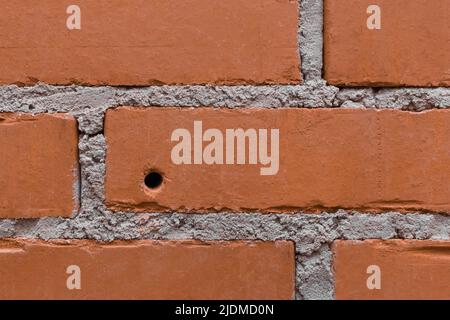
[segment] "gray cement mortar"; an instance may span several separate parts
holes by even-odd
[[[305,81],[303,85],[281,86],[157,86],[137,88],[111,87],[55,86],[40,83],[32,87],[0,86],[0,112],[22,112],[29,113],[68,112],[76,117],[79,125],[80,183],[81,208],[79,213],[71,219],[57,218],[28,219],[24,220],[0,219],[0,238],[15,237],[49,239],[57,238],[90,239],[109,241],[117,239],[196,239],[205,241],[212,240],[290,240],[296,243],[296,299],[334,299],[334,281],[331,245],[335,239],[363,240],[368,239],[450,239],[450,216],[443,214],[387,212],[376,214],[344,210],[314,214],[299,212],[288,214],[230,213],[198,214],[112,213],[104,206],[105,140],[103,133],[103,122],[105,110],[110,107],[123,105],[140,106],[157,106],[250,108],[255,107],[277,108],[282,107],[321,108],[391,108],[418,112],[429,109],[450,107],[450,88],[339,88],[327,85],[322,78],[322,56],[323,2],[319,0],[301,0],[299,4],[301,9],[299,33],[299,45],[302,62],[301,70]]]

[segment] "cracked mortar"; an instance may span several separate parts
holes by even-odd
[[[112,87],[52,86],[40,83],[32,87],[0,86],[0,112],[23,112],[27,113],[68,112],[77,118],[79,126],[79,139],[81,190],[81,209],[78,215],[72,219],[48,218],[22,220],[0,219],[0,237],[17,237],[49,239],[56,238],[82,238],[110,241],[117,239],[187,239],[210,240],[290,240],[295,242],[297,255],[296,299],[334,299],[334,290],[331,244],[335,239],[450,239],[450,216],[436,214],[387,212],[380,214],[366,214],[361,212],[341,210],[316,214],[295,213],[266,215],[257,213],[183,214],[134,214],[112,213],[104,207],[105,141],[103,130],[104,113],[107,108],[121,105],[142,106],[171,106],[190,107],[205,106],[234,108],[243,107],[296,107],[393,108],[418,112],[433,108],[448,108],[450,104],[450,88],[339,88],[327,85],[322,78],[322,41],[323,2],[318,0],[300,0],[301,14],[299,33],[299,43],[302,60],[302,73],[306,83],[295,86],[170,86],[134,88]]]

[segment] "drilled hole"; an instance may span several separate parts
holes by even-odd
[[[144,182],[147,187],[151,189],[156,189],[161,186],[161,185],[163,181],[163,176],[158,172],[151,172],[146,175]]]

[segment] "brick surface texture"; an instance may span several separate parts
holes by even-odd
[[[335,207],[374,210],[414,210],[419,209],[450,212],[450,190],[447,186],[450,176],[448,169],[450,161],[450,113],[438,109],[420,114],[390,110],[275,109],[254,109],[250,112],[243,110],[216,110],[209,108],[188,109],[184,108],[120,108],[109,110],[106,115],[105,134],[107,144],[106,183],[106,203],[114,210],[160,211],[175,210],[192,212],[218,210],[226,208],[237,212],[251,210],[285,212],[301,208],[314,211]],[[260,131],[252,135],[249,131],[276,127],[279,131],[279,157],[273,157],[271,162],[264,164],[259,153],[254,164],[249,160],[253,144],[258,151],[267,147],[269,156],[275,142],[270,131],[266,133],[268,143],[262,142]],[[236,151],[240,142],[235,136],[226,138],[226,128],[240,128],[247,133],[242,164],[238,164],[237,150],[232,159],[225,156],[231,147],[226,145],[231,140]],[[180,164],[173,160],[172,153],[178,154],[177,146],[184,141],[171,140],[172,132],[182,127],[191,133],[187,140],[190,147],[180,151],[188,154],[189,164]],[[211,142],[204,139],[209,129],[218,129],[217,137],[224,142],[212,151],[214,162],[206,162]],[[152,170],[160,173],[166,181],[157,189],[149,189],[144,183],[146,174]],[[197,149],[201,159],[195,164]],[[200,120],[202,129],[194,127]],[[268,173],[261,172],[263,168],[270,169]],[[224,155],[214,157],[214,152]]]
[[[153,1],[89,0],[0,0],[0,241],[0,299],[385,299],[450,299],[450,63],[450,0],[226,0]]]
[[[400,85],[413,86],[450,86],[450,23],[448,19],[449,7],[449,0],[434,0],[431,6],[429,1],[419,0],[385,0],[375,1],[380,11],[380,29],[370,29],[365,26],[368,18],[367,9],[375,2],[370,0],[325,0],[325,10],[324,14],[325,24],[325,53],[325,78],[330,84],[341,85],[368,86],[372,85],[381,86],[396,86]],[[369,9],[370,13],[377,14]]]
[[[294,295],[294,245],[290,242],[245,242],[235,241],[229,242],[161,241],[121,241],[104,244],[84,240],[49,242],[22,240],[5,240],[0,243],[0,257],[2,286],[0,292],[0,299],[291,299]],[[68,274],[72,273],[70,266],[79,266],[82,279],[80,283],[81,290],[68,290],[66,286]],[[30,277],[37,273],[41,277]],[[43,256],[47,257],[42,261]]]
[[[387,241],[373,240],[365,241],[337,241],[334,246],[334,267],[336,279],[336,299],[449,299],[450,267],[450,241],[444,241],[389,240]],[[374,288],[367,284],[368,275],[375,272],[368,270],[372,266],[378,266],[381,276],[380,288]]]
[[[257,1],[239,0],[217,1],[202,0],[184,1],[170,0],[162,1],[130,0],[126,2],[122,0],[103,1],[81,0],[76,2],[80,10],[80,29],[73,30],[66,28],[66,10],[73,1],[47,0],[41,2],[17,0],[2,0],[0,18],[2,25],[0,29],[0,61],[9,61],[0,65],[0,84],[17,83],[32,84],[38,81],[54,84],[78,83],[100,85],[131,85],[216,83],[229,84],[264,83],[298,83],[300,79],[297,43],[297,27],[298,7],[295,2],[287,0],[269,0]]]
[[[36,218],[48,216],[64,216],[69,217],[77,212],[79,203],[78,186],[78,156],[76,120],[68,114],[38,115],[0,113],[0,144],[1,148],[0,167],[0,218]]]

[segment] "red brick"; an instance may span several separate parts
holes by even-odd
[[[0,299],[7,299],[292,299],[294,295],[295,269],[294,246],[292,242],[283,241],[271,242],[248,242],[238,241],[228,242],[160,241],[118,241],[106,244],[80,240],[47,242],[26,240],[7,240],[0,242]],[[79,266],[81,290],[67,288],[68,277],[75,274],[73,268],[70,274],[65,273],[69,266]]]
[[[298,3],[290,0],[229,0],[225,1],[193,0],[188,1],[168,0],[149,1],[145,0],[79,0],[75,1],[62,0],[28,1],[20,0],[0,0],[0,47],[0,84],[15,83],[32,84],[39,80],[50,84],[64,84],[77,83],[93,85],[133,85],[188,84],[298,83],[301,79],[299,68],[299,57],[297,45]],[[81,30],[69,30],[66,26],[68,5],[77,4],[81,10]]]
[[[78,208],[78,153],[77,144],[78,138],[76,121],[72,116],[65,114],[47,114],[33,115],[0,113],[0,144],[1,148],[0,159],[0,218],[34,218],[46,216],[71,216]]]
[[[339,85],[364,86],[450,86],[450,25],[448,16],[450,2],[446,0],[435,0],[431,1],[423,0],[325,0],[324,27],[324,38],[325,78],[330,84]],[[377,5],[381,10],[381,29],[368,30],[367,21],[372,14],[367,12],[369,5]]]
[[[450,241],[386,240],[369,240],[367,241],[336,241],[333,246],[336,294],[336,299],[388,299],[392,300],[401,299],[450,299]],[[367,282],[368,277],[375,275],[374,271],[367,272],[369,266],[377,266],[379,273],[379,289],[368,289]],[[369,279],[369,284],[374,284],[373,279]]]
[[[450,189],[447,184],[450,179],[450,112],[443,110],[414,113],[393,110],[305,109],[256,109],[168,108],[121,108],[107,110],[105,129],[107,143],[106,202],[109,207],[117,211],[171,211],[206,212],[222,210],[247,211],[287,212],[301,208],[311,212],[325,209],[344,208],[376,211],[385,210],[425,210],[450,212]],[[261,168],[268,166],[247,163],[239,165],[175,164],[171,158],[172,149],[179,143],[170,141],[174,129],[186,128],[193,134],[194,121],[202,121],[204,133],[207,129],[218,128],[223,133],[227,129],[279,129],[279,171],[273,175],[261,175]],[[151,189],[143,185],[146,174],[153,171],[161,172],[164,180],[160,187]],[[203,143],[204,149],[209,144]]]

